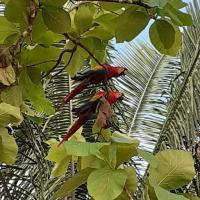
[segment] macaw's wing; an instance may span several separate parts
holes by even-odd
[[[60,146],[63,142],[68,140],[81,126],[87,122],[90,117],[91,116],[85,115],[83,115],[78,118],[78,119],[72,126],[69,130],[64,136],[62,140],[59,144],[58,146]]]
[[[90,115],[94,113],[95,113],[97,107],[99,102],[98,98],[96,101],[89,101],[80,107],[79,108],[75,108],[71,111],[76,112],[74,113],[78,116],[85,115]]]
[[[72,79],[76,81],[82,81],[88,79],[88,80],[92,80],[92,81],[96,79],[97,79],[97,82],[99,79],[99,82],[105,81],[102,79],[106,79],[105,78],[108,73],[107,70],[103,69],[101,70],[90,70],[78,76],[73,77]]]
[[[75,88],[75,89],[71,91],[73,92],[68,93],[63,99],[62,103],[60,104],[59,108],[63,106],[68,102],[74,97],[87,87],[90,83],[87,79],[83,81],[76,87]]]

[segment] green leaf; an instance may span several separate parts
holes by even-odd
[[[0,31],[0,44],[2,44],[7,37],[11,35],[16,34],[18,31],[15,25],[6,20],[6,18],[2,16],[0,16],[0,28],[1,26]]]
[[[107,145],[107,143],[94,143],[84,142],[69,140],[71,141],[68,141],[63,144],[66,149],[67,153],[69,154],[67,155],[80,156],[84,156],[95,155],[99,155],[99,151],[102,146]]]
[[[115,30],[115,34],[117,42],[131,41],[132,40],[146,27],[149,21],[149,17],[146,13],[139,11],[135,11],[135,9],[133,8],[131,8],[127,10],[118,17],[116,21],[117,25]]]
[[[21,64],[24,66],[30,66],[35,65],[34,68],[36,68],[42,71],[47,72],[54,66],[61,52],[62,51],[58,48],[54,47],[45,48],[39,45],[35,46],[37,47],[24,49],[21,54]]]
[[[180,11],[179,10],[174,8],[173,5],[172,5],[168,3],[165,7],[163,11],[165,16],[166,16],[170,17],[173,23],[179,26],[191,26],[193,24],[191,15],[186,13],[184,13]]]
[[[194,162],[191,153],[180,150],[164,150],[155,155],[156,161],[157,161],[157,165],[156,167],[150,166],[149,177],[149,178],[151,185],[157,185],[168,190],[171,190],[179,188],[185,185],[191,181],[195,174],[194,166]]]
[[[69,195],[70,193],[81,185],[85,183],[87,181],[88,177],[93,170],[94,169],[88,168],[86,168],[82,170],[75,174],[72,178],[68,179],[54,195],[55,198],[63,198]]]
[[[19,86],[17,85],[13,86],[12,86],[6,89],[1,92],[1,100],[4,102],[12,105],[18,107],[23,103],[22,94],[22,92]]]
[[[81,169],[84,169],[88,167],[93,168],[102,168],[106,166],[107,164],[102,160],[96,157],[96,156],[91,155],[89,156],[85,156],[81,157]]]
[[[50,145],[50,148],[47,156],[48,157],[44,158],[50,161],[56,162],[52,170],[51,177],[56,177],[64,175],[66,173],[67,169],[70,159],[70,158],[67,154],[66,150],[63,145],[62,145],[58,147],[59,142],[53,139],[50,140],[46,142],[46,143]]]
[[[127,167],[129,168],[125,168],[124,171],[126,172],[127,178],[125,185],[125,186],[128,190],[129,191],[133,193],[135,193],[137,188],[137,179],[135,169],[132,167]]]
[[[0,159],[0,163],[4,163],[8,165],[11,165],[15,162],[18,150],[18,147],[13,136],[9,135],[7,129],[5,128],[0,128]]]
[[[0,126],[5,126],[9,124],[9,123],[20,124],[22,122],[23,118],[20,112],[20,108],[12,106],[12,105],[5,103],[0,103]]]
[[[155,187],[155,192],[157,196],[158,200],[173,200],[171,199],[176,200],[188,200],[188,199],[181,195],[176,195],[178,194],[171,193],[168,191],[160,187]]]
[[[98,137],[99,139],[100,137],[100,141],[110,141],[111,137],[111,132],[109,128],[105,129],[101,129],[96,126],[96,125],[95,123],[92,127],[92,133],[97,135]]]
[[[94,171],[89,175],[87,183],[87,186],[89,194],[96,200],[112,200],[119,196],[123,190],[127,177],[126,173],[124,170],[118,169],[120,170],[115,170],[107,169],[103,168],[105,169],[98,169]]]
[[[156,20],[152,25],[150,28],[149,32],[150,34],[150,39],[152,43],[159,52],[165,54],[172,55],[170,56],[175,56],[177,53],[180,47],[181,41],[181,34],[178,28],[170,23],[164,20]]]
[[[32,35],[32,41],[36,43],[46,32],[47,30],[46,24],[45,26],[42,16],[42,12],[39,10],[38,9],[36,17],[34,21]]]
[[[167,4],[168,0],[145,0],[145,3],[146,1],[148,5],[152,7],[157,7],[162,8]]]
[[[93,19],[94,14],[96,10],[93,4],[84,4],[80,6],[79,7],[74,17],[74,21],[76,28],[76,29],[79,34],[84,32],[89,29],[92,25]]]
[[[127,144],[135,144],[137,147],[139,144],[139,140],[135,139],[134,139],[130,137],[125,134],[120,134],[122,133],[116,131],[113,133],[111,138],[113,142]]]
[[[42,4],[44,2],[46,4],[57,7],[61,7],[68,1],[66,0],[55,0],[57,1],[53,0],[42,0]]]
[[[52,107],[52,103],[48,100],[46,99],[45,94],[42,87],[41,83],[39,84],[34,84],[30,78],[26,70],[26,69],[22,71],[20,75],[19,81],[22,92],[24,98],[30,100],[33,105],[33,106],[37,112],[43,112],[49,115],[53,114],[54,112],[54,108]]]
[[[138,148],[137,151],[139,156],[143,157],[143,159],[145,159],[151,166],[155,168],[157,165],[156,159],[154,155],[153,154],[146,151]]]
[[[116,25],[117,27],[116,20],[117,16],[113,14],[109,13],[108,13],[101,15],[93,21],[95,22],[102,26],[105,30],[112,33],[113,36],[115,33]]]
[[[103,40],[109,40],[113,38],[113,36],[109,31],[105,30],[103,26],[99,25],[100,26],[96,26],[83,34],[83,37],[92,37],[97,38]]]
[[[122,4],[111,2],[99,2],[100,6],[105,10],[110,11],[115,11],[128,6],[126,5],[128,4]]]
[[[26,23],[24,24],[28,23],[28,9],[27,9],[29,6],[29,0],[9,0],[7,4],[6,2],[6,6],[5,9],[4,14],[7,19],[8,20],[15,23]]]
[[[109,167],[112,167],[110,168],[115,169],[116,165],[117,158],[116,157],[117,148],[116,145],[110,144],[112,145],[107,145],[102,147],[100,150],[102,159],[107,163]]]
[[[200,197],[196,196],[192,194],[184,194],[182,195],[191,200],[200,200]]]
[[[129,161],[132,157],[137,155],[137,151],[138,143],[125,144],[121,143],[115,143],[117,147],[117,162],[116,166],[118,166],[122,164],[127,161]]]
[[[187,3],[182,1],[183,0],[168,0],[168,3],[172,5],[174,8],[179,9],[180,9],[187,6],[188,4]]]
[[[88,55],[85,50],[81,49],[83,48],[78,47],[74,53],[70,63],[67,68],[68,69],[66,69],[69,75],[74,76],[79,72],[84,65],[84,63],[85,59],[89,56]],[[70,59],[71,53],[66,53],[65,56],[65,63],[68,63],[69,59]]]
[[[48,28],[52,31],[56,33],[61,33],[61,34],[66,32],[69,31],[71,25],[71,21],[69,13],[61,8],[50,6],[45,6],[42,11],[42,15],[43,15],[44,22]]]
[[[53,44],[55,42],[59,42],[64,39],[64,36],[61,35],[53,32],[51,31],[46,31],[44,35],[41,36],[43,37],[40,37],[37,41],[38,44],[43,44],[47,46],[49,46]]]

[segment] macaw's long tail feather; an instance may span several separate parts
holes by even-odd
[[[64,106],[64,104],[66,104],[68,102],[74,97],[87,87],[89,84],[89,82],[88,81],[84,81],[82,82],[71,92],[66,95],[63,100],[59,107],[59,108]]]
[[[59,146],[65,141],[67,141],[80,127],[88,121],[89,117],[90,116],[88,116],[82,115],[84,116],[80,116],[79,118],[73,125],[70,129],[64,136],[62,140],[58,145]]]

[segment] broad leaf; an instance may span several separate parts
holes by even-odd
[[[122,4],[111,2],[101,2],[99,3],[101,7],[105,10],[111,11],[115,11],[120,9],[126,5],[127,4]]]
[[[87,187],[90,195],[96,200],[112,200],[119,196],[123,190],[127,177],[126,173],[124,170],[118,169],[120,170],[115,170],[107,169],[103,168],[105,169],[98,169],[94,171],[89,175],[87,183]]]
[[[168,0],[145,0],[145,3],[146,1],[149,6],[162,8],[167,4]]]
[[[2,44],[7,37],[18,32],[18,31],[15,25],[6,20],[6,18],[2,16],[0,16],[0,28],[1,26],[0,33],[0,44]]]
[[[52,170],[51,177],[55,177],[64,175],[66,173],[70,159],[70,158],[67,154],[66,150],[63,145],[62,145],[58,147],[59,142],[53,139],[48,141],[47,142],[48,145],[49,143],[50,147],[47,157],[45,159],[49,160],[50,161],[56,162],[53,169]]]
[[[68,155],[79,156],[84,156],[95,155],[99,155],[99,149],[105,145],[108,145],[105,143],[96,143],[82,142],[70,140],[70,141],[65,142],[63,145],[65,147],[68,154]]]
[[[117,19],[116,15],[110,13],[106,13],[106,14],[101,15],[93,21],[95,22],[102,26],[106,31],[111,32],[114,36],[115,32],[116,27],[115,29],[116,25],[117,27],[116,21],[116,17]]]
[[[45,6],[42,11],[42,15],[43,15],[44,22],[49,29],[56,33],[64,33],[68,31],[69,31],[71,25],[71,21],[69,13],[61,8],[50,6]]]
[[[150,37],[152,43],[160,53],[167,54],[173,56],[175,56],[180,47],[181,39],[181,35],[179,30],[178,27],[173,26],[172,24],[167,21],[163,20],[156,20],[151,26],[149,30],[150,36]]]
[[[187,6],[188,4],[184,2],[181,0],[168,0],[168,3],[172,5],[174,8],[179,9]]]
[[[188,200],[188,199],[181,195],[176,194],[172,193],[171,193],[168,191],[160,187],[155,187],[155,192],[157,196],[158,200],[173,200],[171,199],[176,200]]]
[[[104,163],[106,162],[102,160],[96,157],[96,156],[91,155],[89,156],[85,156],[81,157],[81,169],[84,169],[88,167],[93,168],[102,168],[106,166],[108,164]]]
[[[75,174],[72,178],[68,179],[54,195],[55,198],[63,198],[69,195],[70,193],[81,185],[85,183],[87,181],[88,177],[93,170],[94,169],[88,168],[86,168],[82,170]]]
[[[140,156],[148,162],[152,167],[156,167],[157,165],[156,159],[154,155],[153,154],[146,151],[138,148],[137,151],[139,155]]]
[[[101,150],[100,149],[102,159],[105,161],[110,168],[115,169],[117,160],[116,155],[117,149],[116,145],[110,144],[112,145],[107,145],[102,147]]]
[[[10,21],[16,23],[23,23],[23,24],[27,22],[28,20],[28,13],[29,1],[27,0],[9,0],[7,4],[6,5],[4,13],[5,17]]]
[[[157,163],[156,167],[154,166],[150,166],[149,177],[149,178],[151,185],[158,185],[168,190],[176,189],[181,187],[185,185],[191,181],[195,174],[194,166],[194,162],[191,153],[180,150],[165,150],[160,152],[155,156]]]
[[[84,62],[85,60],[88,56],[87,52],[81,48],[79,46],[76,51],[74,53],[70,63],[66,69],[69,74],[69,75],[74,76],[79,72],[84,65]],[[71,54],[72,53],[66,53],[65,56],[65,63],[67,64],[69,61]]]
[[[76,29],[78,33],[82,33],[89,29],[92,26],[93,18],[95,11],[96,10],[93,4],[82,4],[84,5],[79,6],[78,10],[77,10],[75,15],[74,17],[74,21],[76,28]]]
[[[163,11],[161,12],[164,12],[164,15],[170,17],[173,23],[179,26],[191,26],[192,24],[192,18],[190,14],[184,13],[180,11],[179,10],[174,8],[173,5],[172,5],[168,3],[165,7]]]
[[[0,103],[0,126],[5,126],[9,124],[9,123],[20,124],[22,122],[23,118],[20,112],[20,108],[12,106],[12,105],[5,103]]]
[[[127,10],[117,18],[116,22],[117,24],[115,31],[115,34],[117,42],[131,41],[132,40],[146,27],[149,21],[149,17],[146,13],[139,11],[135,11],[135,8],[131,8]]]
[[[49,71],[55,64],[57,59],[58,59],[59,55],[61,52],[61,50],[55,47],[53,47],[45,48],[39,45],[35,46],[37,47],[32,48],[28,48],[21,52],[21,62],[23,66],[33,66],[33,67],[45,72]]]
[[[109,40],[113,38],[113,36],[110,32],[105,29],[104,28],[103,26],[99,25],[100,26],[96,26],[83,34],[83,37],[92,37],[97,38],[103,40]]]
[[[0,159],[0,163],[4,163],[8,165],[11,165],[15,162],[18,150],[18,149],[17,145],[13,136],[9,135],[7,129],[5,128],[0,128]]]
[[[54,109],[50,101],[46,99],[45,94],[44,92],[41,84],[34,84],[30,78],[27,72],[27,70],[23,70],[20,75],[19,83],[22,90],[22,92],[24,99],[26,99],[30,100],[37,112],[43,112],[50,115],[54,113]]]
[[[19,86],[17,85],[13,86],[12,86],[6,89],[1,92],[1,100],[4,102],[12,105],[18,107],[22,104],[23,101],[22,96],[22,92]]]
[[[130,192],[135,193],[137,188],[137,179],[135,169],[132,167],[127,167],[129,168],[125,168],[124,171],[126,172],[127,178],[125,185],[125,186],[128,190]]]
[[[42,3],[44,1],[45,4],[51,5],[57,7],[61,7],[68,1],[66,0],[55,0],[57,1],[54,0],[42,0]]]

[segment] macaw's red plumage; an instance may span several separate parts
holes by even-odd
[[[68,140],[78,129],[90,119],[90,116],[97,112],[99,112],[98,109],[105,100],[109,105],[115,103],[123,97],[123,93],[117,92],[118,91],[113,91],[109,92],[99,91],[86,103],[82,106],[78,108],[73,109],[72,111],[79,117],[77,121],[76,121],[65,135],[61,142],[60,141],[59,145]]]
[[[99,65],[98,64],[94,70],[90,70],[80,75],[76,76],[73,78],[72,79],[76,81],[81,81],[81,83],[70,93],[65,96],[60,106],[61,107],[66,103],[68,102],[74,97],[78,94],[88,86],[92,84],[97,84],[102,83],[106,84],[108,80],[109,80],[114,77],[118,77],[125,74],[127,70],[126,68],[120,67],[114,67],[108,64],[104,64],[103,67]]]

